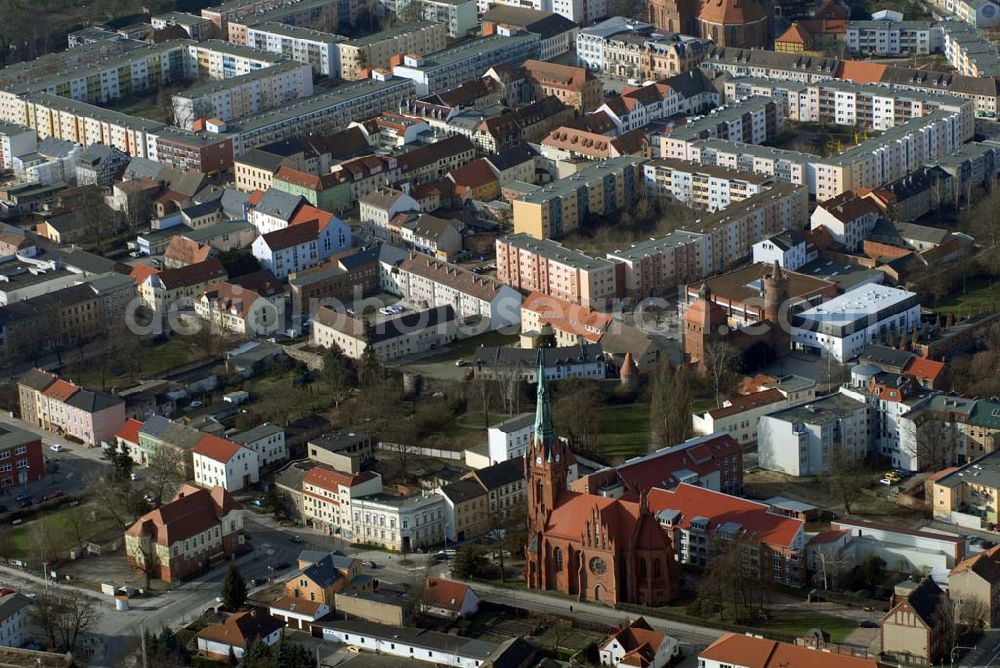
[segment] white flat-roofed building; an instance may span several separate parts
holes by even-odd
[[[817,352],[825,352],[841,362],[854,358],[870,344],[892,339],[909,332],[920,322],[920,305],[918,295],[909,291],[877,284],[868,284],[850,291],[831,300],[795,315],[793,319],[792,340],[795,348]]]
[[[248,46],[274,53],[279,53],[297,62],[309,64],[315,73],[332,78],[340,78],[340,61],[338,44],[348,39],[342,36],[301,27],[272,22],[267,22],[249,26],[247,30]]]
[[[853,461],[861,461],[874,443],[870,431],[870,411],[867,404],[842,394],[834,394],[813,400],[805,404],[759,417],[757,439],[761,468],[778,471],[793,476],[823,475],[830,473],[830,457],[835,450],[845,451]]]
[[[491,465],[511,459],[524,456],[532,434],[534,430],[534,413],[523,413],[512,417],[498,424],[488,428],[488,452]]]
[[[536,59],[540,54],[540,36],[533,33],[516,34],[482,37],[424,56],[412,54],[404,55],[403,64],[392,67],[394,76],[413,81],[418,96],[425,96],[455,88],[466,82],[477,78],[493,66],[507,64],[521,65],[527,59]]]
[[[432,493],[426,494],[417,493],[407,496],[401,496],[379,493],[354,498],[351,503],[353,540],[359,543],[407,552],[412,552],[421,547],[436,545],[444,541],[445,521],[444,500],[441,495]]]
[[[696,208],[717,211],[744,200],[762,191],[775,182],[775,178],[747,171],[738,171],[716,166],[698,165],[675,159],[655,159],[643,165],[643,171],[646,193],[661,198],[672,199]]]
[[[880,56],[925,55],[941,50],[942,42],[942,32],[940,27],[931,21],[893,21],[883,20],[877,21],[850,21],[847,25],[845,39],[848,52]]]

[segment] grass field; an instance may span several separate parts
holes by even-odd
[[[172,338],[164,342],[150,345],[143,345],[141,352],[141,367],[140,372],[143,377],[151,378],[171,368],[206,357],[206,353],[196,344],[181,338]],[[97,365],[74,363],[71,360],[73,380],[79,384],[89,387],[99,387],[101,382],[101,373]],[[119,383],[124,377],[110,379],[111,386]]]
[[[973,313],[978,313],[980,308],[984,307],[988,310],[1000,305],[1000,281],[991,281],[986,277],[973,277],[966,282],[966,289],[964,294],[960,294],[945,301],[934,309],[936,312],[966,315],[971,306]]]
[[[481,335],[468,338],[458,341],[450,346],[438,356],[430,357],[421,362],[442,362],[453,361],[463,358],[471,362],[472,358],[480,347],[489,347],[506,346],[516,343],[519,339],[519,334],[505,334],[498,332],[489,332]]]
[[[602,408],[600,418],[600,435],[598,439],[598,448],[606,457],[626,459],[646,454],[650,445],[649,404],[630,404],[622,406],[611,406]]]
[[[114,520],[96,512],[96,518],[91,519],[91,513],[96,509],[92,504],[73,507],[66,505],[55,511],[47,513],[36,519],[8,530],[10,553],[13,558],[32,561],[36,558],[37,546],[33,544],[34,527],[43,527],[50,543],[48,547],[51,554],[62,554],[77,544],[78,531],[83,540],[90,540],[109,532],[117,527]]]

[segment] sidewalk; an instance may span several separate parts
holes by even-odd
[[[15,580],[37,585],[44,587],[46,583],[44,577],[26,571],[5,566],[0,566],[0,572]],[[48,582],[49,586],[56,587],[63,589],[72,589],[105,603],[110,605],[111,598],[99,592],[85,588],[66,583],[62,581],[49,578]]]

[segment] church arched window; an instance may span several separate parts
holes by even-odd
[[[639,566],[639,577],[644,579],[647,575],[647,564],[645,558],[640,558],[638,566]]]
[[[556,571],[562,571],[563,567],[563,554],[561,548],[556,547],[553,553],[553,557],[554,567]]]
[[[657,578],[661,577],[661,564],[660,559],[657,558],[653,560],[653,578]]]

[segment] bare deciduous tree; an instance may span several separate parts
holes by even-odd
[[[157,507],[162,504],[165,496],[171,496],[175,487],[187,479],[185,468],[185,455],[180,449],[166,445],[161,445],[154,449],[149,459],[146,472],[149,490],[153,495],[154,502]]]
[[[705,345],[703,353],[703,363],[714,392],[717,407],[721,407],[723,403],[723,397],[728,394],[735,380],[736,376],[734,368],[739,359],[739,352],[725,341],[711,340]]]
[[[692,432],[692,420],[690,406],[693,398],[692,394],[690,373],[685,366],[674,368],[665,360],[661,360],[652,381],[650,400],[650,427],[656,441],[661,445],[678,443],[689,437]]]

